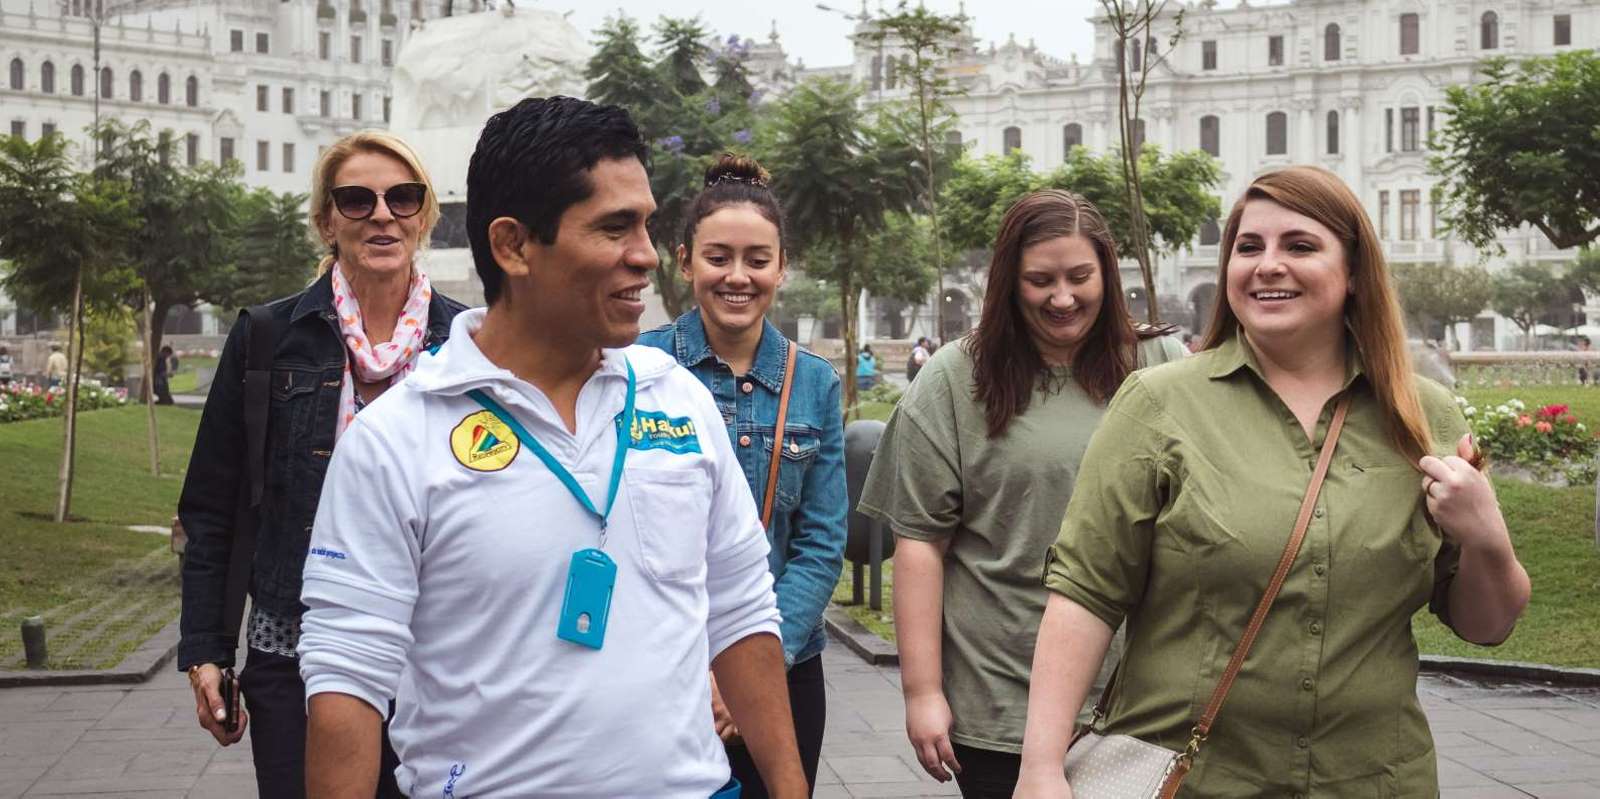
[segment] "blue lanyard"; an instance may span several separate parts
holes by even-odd
[[[503,407],[481,390],[476,389],[468,391],[468,395],[510,428],[525,447],[531,450],[562,483],[582,506],[599,521],[602,533],[601,546],[603,547],[608,517],[617,497],[633,425],[636,382],[634,371],[625,357],[628,381],[624,412],[616,418],[617,443],[605,512],[599,511],[573,476],[546,448]]]

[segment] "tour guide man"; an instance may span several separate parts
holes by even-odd
[[[737,795],[711,713],[709,667],[773,797],[807,796],[790,717],[766,538],[712,395],[665,352],[635,345],[644,291],[658,259],[645,225],[655,208],[643,162],[647,150],[626,111],[563,97],[528,99],[488,120],[469,165],[466,228],[489,308],[459,314],[447,344],[352,422],[330,464],[305,572],[301,667],[309,698],[307,777],[310,797],[372,797],[378,775],[380,717],[396,701],[390,734],[399,758],[398,785],[412,797],[704,797]]]

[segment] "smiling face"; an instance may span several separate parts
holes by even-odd
[[[337,247],[339,262],[343,268],[378,275],[409,271],[421,242],[422,214],[403,218],[394,216],[385,198],[380,198],[370,217],[354,221],[341,214],[331,201],[319,227],[323,240]],[[395,185],[420,181],[403,162],[390,155],[374,152],[357,152],[344,161],[335,174],[332,187],[361,186],[382,194]]]
[[[1105,286],[1097,253],[1091,241],[1080,234],[1049,239],[1022,249],[1017,298],[1018,306],[1037,347],[1046,362],[1053,365],[1069,365],[1077,349],[1092,328],[1101,310]]]
[[[723,207],[701,219],[695,228],[692,253],[680,246],[677,254],[682,274],[692,285],[694,297],[706,324],[734,336],[760,324],[774,299],[785,272],[785,262],[781,249],[777,227],[748,202]]]
[[[649,271],[659,266],[658,257],[645,226],[656,209],[645,168],[636,158],[602,159],[590,171],[593,194],[563,211],[554,243],[547,245],[530,236],[523,246],[529,268],[525,277],[507,279],[524,284],[516,294],[528,300],[528,312],[538,318],[540,327],[587,346],[614,348],[630,345],[639,335],[639,320],[645,309],[641,294],[649,288]]]
[[[1228,302],[1244,331],[1258,345],[1272,340],[1332,337],[1342,336],[1345,303],[1351,294],[1346,247],[1325,225],[1265,198],[1246,202],[1227,266],[1226,289]]]

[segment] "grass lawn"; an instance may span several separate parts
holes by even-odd
[[[863,604],[858,606],[845,604],[851,601],[853,589],[853,565],[846,560],[833,596],[834,604],[839,605],[854,619],[870,631],[891,642],[895,641],[893,621],[892,581],[893,575],[893,561],[883,562],[882,611],[872,611],[865,602],[870,596],[870,573],[864,569]]]
[[[1425,654],[1545,663],[1558,666],[1600,668],[1600,554],[1593,545],[1594,492],[1588,488],[1556,489],[1499,479],[1496,485],[1519,555],[1533,582],[1533,598],[1515,633],[1504,645],[1491,649],[1462,642],[1424,610],[1416,616],[1415,631],[1420,650]],[[892,642],[894,638],[891,591],[892,563],[884,564],[884,611],[875,613],[864,606],[845,607],[846,612],[869,629]],[[836,605],[851,597],[851,565],[847,562],[833,597]]]
[[[59,418],[0,425],[0,550],[0,629],[0,669],[21,666],[20,638],[14,634],[24,616],[45,615],[54,668],[107,668],[178,615],[177,563],[165,536],[128,531],[126,525],[168,525],[173,515],[200,413],[172,407],[157,408],[163,476],[149,475],[144,408],[135,406],[82,413],[79,417],[77,463],[71,512],[75,520],[61,526],[53,522],[63,423]]]
[[[169,378],[169,391],[174,394],[191,394],[197,391],[198,367],[205,367],[215,370],[218,358],[199,356],[191,356],[180,359],[180,368],[178,372]]]
[[[886,422],[893,411],[895,406],[889,403],[871,402],[866,402],[858,405],[858,414],[857,419],[864,420],[877,420]]]

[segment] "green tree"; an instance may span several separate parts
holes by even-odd
[[[920,3],[913,9],[906,0],[899,0],[895,12],[879,15],[867,38],[881,46],[890,41],[903,55],[899,73],[901,82],[909,87],[911,97],[908,103],[921,165],[919,193],[930,223],[932,265],[940,297],[944,292],[944,257],[937,188],[942,171],[936,163],[945,148],[936,145],[952,127],[954,115],[946,99],[961,93],[960,86],[948,76],[946,69],[952,55],[960,50],[965,15],[945,15],[930,11]],[[937,303],[935,328],[944,336],[943,303]]]
[[[1534,349],[1533,330],[1543,316],[1569,295],[1570,284],[1540,265],[1524,262],[1493,275],[1492,309],[1511,321],[1524,333],[1527,349]]]
[[[1473,320],[1492,303],[1496,285],[1487,270],[1477,266],[1462,267],[1434,262],[1418,263],[1395,263],[1391,270],[1404,310],[1423,329],[1431,322],[1444,325],[1449,338],[1454,339],[1454,324]]]
[[[55,522],[65,522],[69,517],[75,466],[77,398],[85,347],[85,310],[116,307],[134,281],[120,254],[139,223],[125,185],[77,172],[72,166],[64,138],[54,134],[31,144],[21,137],[0,137],[0,261],[10,262],[3,281],[8,295],[34,309],[68,313],[70,350],[62,462],[59,472]]]
[[[887,214],[908,209],[915,196],[915,187],[906,177],[905,165],[885,153],[904,153],[908,143],[894,139],[891,126],[870,123],[859,106],[860,91],[841,81],[826,79],[802,84],[777,104],[763,137],[764,157],[774,176],[774,187],[783,202],[793,236],[803,255],[814,246],[831,244],[826,257],[805,258],[807,274],[833,284],[838,289],[847,357],[853,358],[857,347],[856,308],[872,267],[862,246],[870,235],[884,227]],[[854,369],[845,369],[845,401],[847,408],[856,405]]]
[[[228,268],[217,271],[213,279],[201,288],[201,295],[205,301],[221,308],[232,309],[265,302],[302,291],[314,277],[320,252],[310,237],[303,207],[308,195],[292,193],[277,194],[262,187],[247,193],[241,190],[236,191],[236,232],[231,236]]]
[[[1593,50],[1580,50],[1547,57],[1531,57],[1514,63],[1504,58],[1486,59],[1481,68],[1481,84],[1446,87],[1445,123],[1433,143],[1444,153],[1431,159],[1430,170],[1443,179],[1441,217],[1455,234],[1477,247],[1504,252],[1496,237],[1500,232],[1528,224],[1538,229],[1558,248],[1576,247],[1600,238],[1600,83],[1600,55]]]
[[[648,138],[652,135],[651,122],[646,113],[659,101],[664,85],[641,47],[639,28],[633,20],[620,12],[616,17],[608,16],[596,33],[596,52],[586,65],[587,96],[594,101],[622,106],[634,114],[635,121]]]
[[[1026,194],[1043,186],[1041,176],[1032,170],[1028,156],[1019,149],[1005,156],[965,156],[956,162],[943,188],[945,229],[953,246],[966,250],[985,250],[993,247],[1002,217],[1012,204]]]
[[[694,96],[709,87],[700,70],[707,62],[712,50],[705,40],[711,35],[697,15],[691,18],[662,17],[655,26],[656,40],[661,51],[656,66],[658,77],[669,89],[685,97]]]

